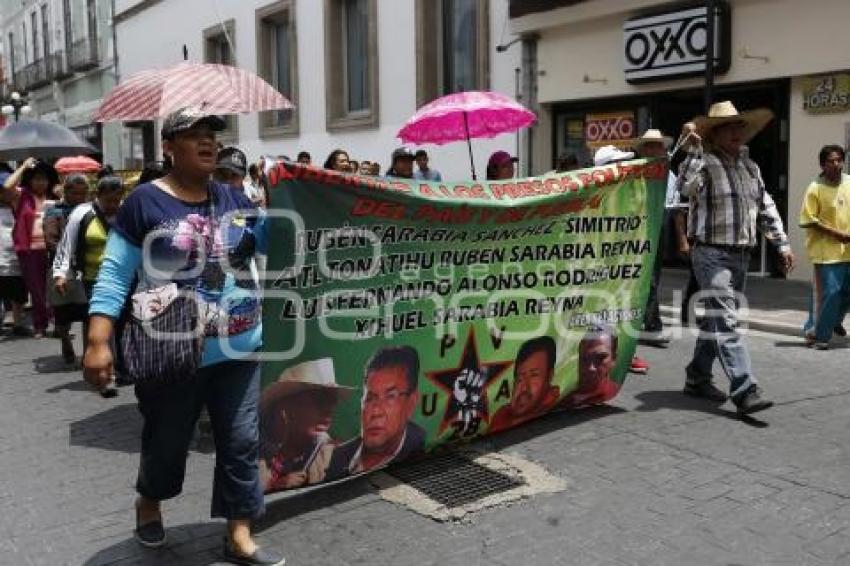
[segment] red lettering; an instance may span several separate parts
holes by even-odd
[[[567,190],[558,179],[554,178],[547,178],[543,183],[546,194],[558,194]]]
[[[609,185],[614,183],[615,177],[614,170],[610,168],[606,168],[604,169],[596,169],[591,172],[591,175],[594,183],[598,187]]]
[[[372,216],[380,218],[395,219],[403,219],[405,214],[404,206],[399,204],[378,201],[361,197],[356,200],[351,212],[351,216]]]

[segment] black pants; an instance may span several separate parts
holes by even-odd
[[[135,386],[139,409],[144,418],[140,468],[136,487],[139,494],[148,499],[159,501],[175,497],[182,490],[189,447],[201,409],[206,404],[211,421],[216,447],[216,457],[211,515],[228,519],[254,519],[264,512],[263,493],[259,478],[258,457],[258,401],[260,384],[259,365],[254,361],[227,361],[201,368],[195,377],[164,386]]]

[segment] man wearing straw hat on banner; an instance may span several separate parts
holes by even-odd
[[[714,358],[718,358],[730,382],[730,395],[740,415],[745,415],[769,408],[774,403],[764,398],[752,372],[750,357],[745,343],[737,328],[738,298],[743,294],[750,255],[757,243],[756,224],[762,226],[765,236],[778,250],[783,271],[787,273],[793,269],[794,258],[777,209],[764,184],[758,165],[750,159],[745,144],[769,123],[773,116],[767,108],[739,113],[730,101],[712,104],[707,116],[701,116],[684,125],[682,132],[683,144],[688,145],[688,156],[680,167],[679,183],[682,195],[689,198],[690,211],[688,235],[695,244],[691,254],[695,274],[705,301],[707,315],[703,318],[692,361],[686,368],[685,393],[719,403],[726,401],[726,395],[711,383]]]
[[[260,399],[260,468],[263,485],[266,491],[298,487],[321,482],[325,477],[325,472],[335,445],[329,436],[334,411],[339,402],[349,397],[354,388],[336,384],[333,361],[330,357],[312,361],[307,361],[284,370],[277,381],[264,389]]]

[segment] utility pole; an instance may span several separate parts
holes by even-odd
[[[706,0],[706,38],[705,69],[704,108],[704,112],[706,116],[713,101],[715,70],[714,60],[715,58],[716,14],[716,0]]]

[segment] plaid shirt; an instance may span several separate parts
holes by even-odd
[[[758,165],[750,159],[748,149],[744,146],[736,159],[691,147],[686,159],[680,166],[677,182],[681,194],[689,200],[688,237],[698,242],[718,245],[752,247],[757,245],[757,225],[767,238],[781,251],[791,249],[780,216],[772,197],[766,190]]]

